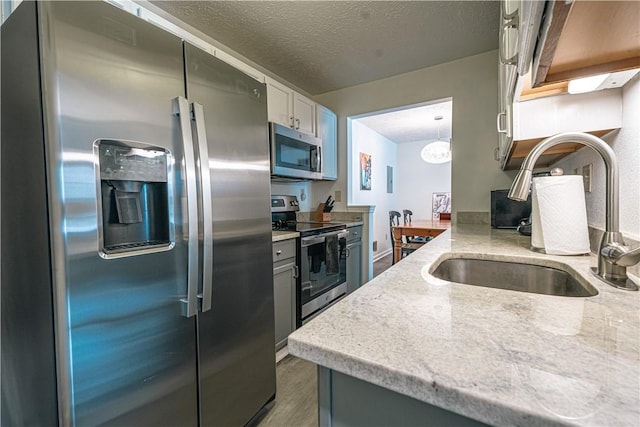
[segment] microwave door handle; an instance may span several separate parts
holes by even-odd
[[[198,296],[201,298],[201,311],[205,312],[211,309],[212,301],[213,257],[213,214],[210,171],[209,167],[208,140],[207,140],[203,106],[195,101],[192,105],[195,123],[200,175],[201,185],[203,232],[203,256],[202,279],[202,294]]]
[[[198,288],[198,216],[195,156],[191,128],[190,112],[188,101],[182,96],[173,99],[173,111],[179,120],[185,166],[185,172],[187,204],[187,214],[183,221],[183,227],[187,227],[187,242],[188,252],[187,275],[187,297],[181,299],[182,307],[182,315],[186,317],[191,317],[197,314],[198,304],[197,292]]]
[[[320,172],[321,152],[320,154],[321,147],[317,146],[313,146],[310,150],[310,158],[311,170],[315,172]]]
[[[317,151],[316,155],[317,161],[317,172],[322,172],[322,152],[321,154],[322,149],[321,146],[317,146]]]

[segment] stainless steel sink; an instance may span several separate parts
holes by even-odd
[[[541,294],[574,297],[585,297],[598,295],[598,291],[589,283],[579,281],[569,273],[560,269],[536,265],[512,262],[463,258],[450,258],[441,262],[431,274],[435,277],[443,280],[463,284],[526,292]]]

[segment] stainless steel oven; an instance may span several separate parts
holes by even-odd
[[[315,222],[297,221],[297,213],[299,209],[299,204],[296,196],[286,195],[271,195],[272,213],[272,229],[279,230],[295,231],[300,233],[297,250],[299,275],[297,279],[296,294],[296,326],[299,327],[342,297],[347,294],[346,273],[346,244],[349,233],[344,223]]]
[[[345,229],[326,232],[301,238],[300,277],[300,312],[299,324],[303,323],[346,294],[347,290],[346,279],[346,242],[349,232]]]

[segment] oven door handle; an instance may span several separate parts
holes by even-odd
[[[301,247],[307,247],[316,244],[325,242],[326,237],[337,235],[338,239],[342,238],[346,238],[350,232],[347,230],[342,230],[338,232],[328,233],[321,234],[314,236],[305,237],[301,239]]]
[[[321,236],[316,236],[306,237],[301,239],[301,245],[302,247],[306,247],[325,242],[325,236],[323,235]]]

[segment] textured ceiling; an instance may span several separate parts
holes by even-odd
[[[419,141],[433,141],[439,138],[448,141],[451,137],[452,101],[448,101],[435,104],[421,106],[389,112],[385,112],[356,119],[360,123],[382,135],[395,143],[403,143]],[[442,120],[434,120],[438,116],[442,116]]]
[[[151,1],[155,5],[312,95],[318,94],[446,62],[495,49],[498,45],[499,1],[201,1]]]

